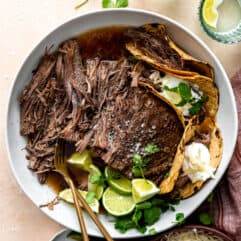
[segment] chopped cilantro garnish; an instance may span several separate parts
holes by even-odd
[[[155,153],[160,152],[160,147],[159,147],[155,144],[149,144],[144,148],[145,154],[146,155],[151,155]]]
[[[136,227],[136,225],[133,221],[128,218],[124,218],[126,219],[121,219],[117,220],[115,224],[115,228],[119,230],[121,233],[125,233],[128,230]]]
[[[183,224],[185,220],[184,214],[182,213],[176,213],[176,220],[177,221],[173,222],[179,225]]]
[[[145,209],[144,210],[144,220],[147,225],[153,225],[160,217],[161,213],[161,209],[158,207],[151,207],[153,208]]]
[[[204,213],[200,213],[199,217],[199,221],[203,224],[205,225],[209,225],[212,224],[213,220],[212,222],[212,217],[207,213],[202,212]]]
[[[93,191],[88,191],[87,195],[86,196],[86,202],[89,204],[93,202],[96,197],[96,193]]]
[[[200,113],[202,105],[209,100],[207,96],[202,96],[201,99],[197,99],[192,97],[191,87],[187,84],[182,82],[177,86],[172,88],[167,87],[169,86],[164,86],[163,89],[169,91],[174,92],[180,95],[181,99],[181,101],[175,105],[179,107],[186,105],[185,104],[189,103],[192,105],[190,109],[189,107],[189,113],[192,115],[196,115]]]
[[[141,176],[144,178],[145,178],[144,175],[146,168],[146,167],[150,160],[150,158],[149,156],[155,153],[160,152],[160,147],[159,147],[155,144],[148,144],[144,149],[144,155],[142,156],[139,154],[135,154],[133,157],[132,164],[132,172],[135,177],[137,177]]]
[[[102,7],[105,8],[123,8],[128,6],[128,0],[119,0],[113,1],[115,0],[102,0]]]
[[[140,209],[146,209],[152,207],[152,203],[147,201],[143,202],[138,204],[136,204],[136,208],[137,210]]]
[[[136,207],[133,213],[127,216],[120,218],[118,218],[115,224],[115,228],[119,230],[122,233],[126,232],[129,229],[135,228],[136,229],[141,233],[145,233],[147,229],[147,225],[152,225],[157,221],[159,220],[161,214],[170,209],[174,207],[171,205],[173,205],[177,204],[176,200],[170,201],[173,203],[170,203],[163,199],[161,199],[157,197],[153,197],[148,201],[136,204]],[[150,229],[149,232],[150,234],[154,234],[156,233],[154,229]],[[178,217],[179,213],[177,216],[177,220],[180,224],[181,221],[179,215]]]
[[[90,182],[93,184],[104,185],[105,181],[105,179],[103,175],[98,172],[95,172],[91,174],[90,177]]]
[[[150,228],[152,229],[149,229],[149,233],[150,235],[154,235],[158,233],[157,232],[154,228]]]
[[[190,114],[195,115],[199,114],[201,110],[202,105],[208,101],[208,97],[207,96],[203,96],[201,99],[194,103],[192,103],[192,106],[189,110]]]
[[[147,160],[141,157],[141,155],[137,154],[136,153],[133,157],[133,163],[132,172],[135,177],[142,176],[144,178],[145,178],[144,175],[144,171],[145,173],[146,166],[148,162]]]
[[[141,211],[137,209],[136,209],[132,217],[132,221],[138,226],[139,224],[138,223],[140,220],[142,216],[142,211]]]

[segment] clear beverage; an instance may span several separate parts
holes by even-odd
[[[223,3],[218,7],[219,19],[218,17],[217,30],[219,32],[225,32],[233,29],[237,27],[241,20],[241,1],[237,0],[223,0]]]

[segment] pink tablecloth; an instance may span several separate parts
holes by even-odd
[[[217,194],[214,199],[213,205],[214,211],[215,225],[220,229],[232,234],[236,241],[241,241],[241,126],[239,123],[238,135],[238,139],[236,145],[235,151],[226,174],[219,186],[217,190]],[[234,91],[236,98],[239,120],[241,120],[241,69],[232,77],[231,81]],[[229,124],[232,125],[232,123]]]

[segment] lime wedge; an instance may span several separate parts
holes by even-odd
[[[106,211],[112,215],[117,216],[122,216],[126,215],[130,213],[134,210],[135,206],[135,203],[131,195],[127,196],[125,195],[121,195],[113,190],[111,187],[108,187],[105,191],[102,198],[102,202],[104,207]]]
[[[81,169],[85,171],[90,172],[90,166],[92,163],[92,159],[88,151],[86,150],[85,149],[82,153],[78,153],[78,152],[73,153],[67,161],[70,164],[77,168]]]
[[[139,178],[137,179],[133,179],[132,182],[132,193],[133,199],[135,203],[139,203],[151,198],[152,197],[158,193],[160,192],[159,188],[152,182],[146,179]]]
[[[222,4],[223,0],[204,0],[202,7],[202,11],[201,9],[203,19],[206,24],[210,27],[216,29],[217,25],[218,17],[219,17],[218,13],[217,8]]]
[[[133,192],[132,191],[131,181],[119,173],[119,172],[112,169],[108,167],[106,167],[104,173],[105,171],[105,176],[108,183],[112,188],[114,190],[120,194],[125,195],[129,195]]]
[[[60,199],[65,200],[63,201],[67,202],[71,204],[74,204],[74,202],[71,190],[72,189],[69,188],[65,189],[61,191],[60,191],[58,195]],[[99,213],[99,205],[100,207],[99,201],[95,198],[92,200],[94,201],[89,204],[89,205],[92,210],[97,213]],[[87,192],[86,191],[78,190],[81,195],[86,199]]]
[[[88,177],[88,191],[94,191],[96,194],[96,199],[99,200],[100,200],[103,194],[104,188],[104,186],[102,185],[90,183],[92,182],[90,181],[92,176],[96,174],[96,173],[101,176],[102,174],[98,167],[94,166],[96,165],[91,164],[89,167],[90,173]]]

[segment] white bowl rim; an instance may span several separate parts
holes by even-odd
[[[38,46],[54,32],[59,28],[64,25],[68,23],[76,20],[79,18],[85,17],[93,15],[100,13],[115,12],[125,12],[145,14],[153,16],[164,20],[176,26],[180,29],[186,33],[192,38],[207,51],[216,63],[220,69],[226,81],[229,93],[233,93],[232,87],[228,77],[220,61],[206,44],[199,37],[186,27],[175,20],[163,15],[156,12],[141,9],[131,8],[124,8],[118,9],[112,8],[110,9],[100,9],[87,12],[81,14],[77,16],[71,17],[59,24],[53,27],[47,34],[45,33],[41,38],[35,45],[34,48],[30,50],[19,66],[13,79],[8,97],[7,107],[7,111],[5,125],[5,139],[7,150],[7,154],[11,169],[17,182],[21,189],[25,194],[32,202],[37,208],[38,206],[33,200],[30,194],[25,189],[24,183],[20,179],[15,168],[11,159],[10,148],[8,137],[8,122],[10,110],[9,105],[14,88],[16,81],[21,70],[25,63],[28,59],[35,51]],[[234,114],[233,125],[233,131],[235,134],[235,143],[236,143],[238,132],[238,119],[237,108],[235,108]],[[147,233],[143,234],[138,235],[132,235],[126,236],[121,234],[112,238],[118,238],[125,239],[142,237],[151,235]],[[231,146],[231,150],[229,157],[229,161],[224,168],[223,174],[228,166],[235,148],[235,144]],[[57,221],[52,218],[44,209],[40,209],[43,213],[56,222],[65,226],[66,226],[62,221]],[[203,201],[198,200],[197,203],[196,208],[188,212],[186,217],[192,214],[196,209]],[[231,94],[231,100],[232,106],[236,106],[234,94]],[[172,224],[168,229],[172,228],[176,224]],[[100,235],[96,235],[96,237],[104,237]],[[218,183],[217,183],[210,192],[215,188]],[[71,227],[66,227],[71,229]]]

